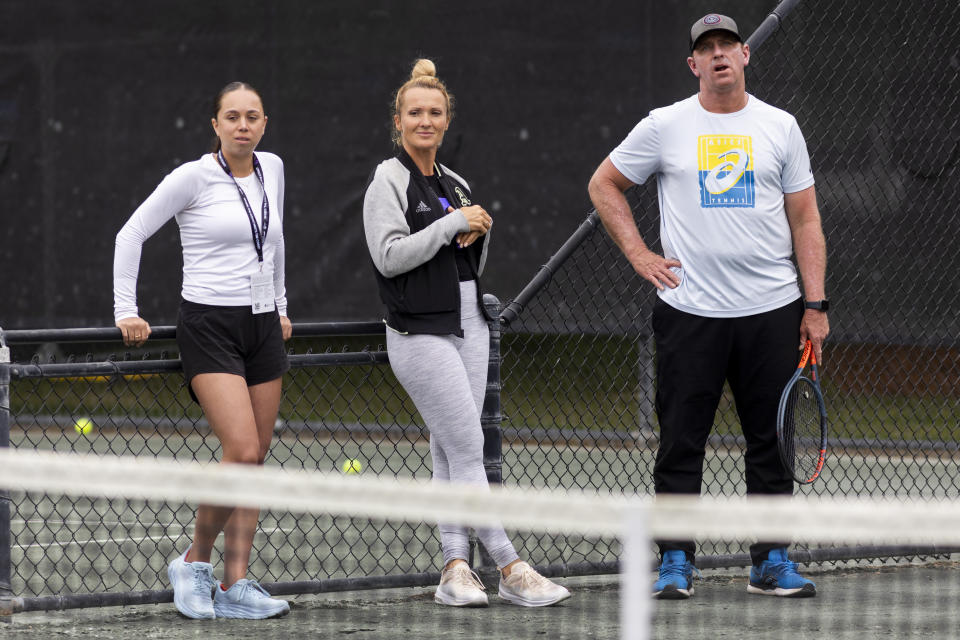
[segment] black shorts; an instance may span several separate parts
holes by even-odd
[[[250,306],[213,306],[183,300],[180,307],[176,335],[185,379],[192,398],[197,400],[189,384],[196,375],[204,373],[228,373],[242,376],[249,387],[279,378],[290,368],[284,345],[278,312],[253,314]]]

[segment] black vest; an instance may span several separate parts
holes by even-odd
[[[439,249],[436,255],[423,264],[407,272],[387,279],[374,267],[381,299],[387,307],[387,325],[400,332],[413,334],[456,335],[462,337],[463,333],[460,321],[460,293],[455,251],[466,251],[471,273],[477,282],[478,302],[485,316],[490,319],[483,305],[478,270],[479,262],[488,236],[484,235],[466,249],[457,249],[455,240]],[[436,195],[411,157],[401,148],[396,157],[410,173],[406,194],[407,208],[404,213],[411,235],[425,228],[446,214],[437,196],[445,197],[454,208],[472,205],[472,195],[466,186],[444,172],[437,161],[435,168],[443,193]],[[419,207],[421,202],[427,203],[428,207]]]

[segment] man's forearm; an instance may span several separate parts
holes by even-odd
[[[607,232],[628,259],[632,256],[647,249],[634,220],[632,211],[623,192],[613,182],[595,178],[590,182],[588,190],[592,201]]]
[[[809,300],[820,300],[826,298],[825,285],[826,261],[826,249],[825,240],[819,220],[806,222],[795,231],[794,238],[794,249],[803,286],[805,298]]]

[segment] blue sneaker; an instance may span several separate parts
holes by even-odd
[[[786,548],[778,548],[770,550],[767,560],[763,561],[759,567],[755,566],[751,568],[748,593],[786,597],[814,597],[816,593],[816,585],[811,581],[801,576],[797,571],[797,563],[789,561]]]
[[[687,599],[695,593],[692,585],[693,574],[696,569],[686,558],[685,552],[681,550],[670,550],[663,553],[662,560],[659,571],[659,577],[653,586],[653,597],[660,599]]]

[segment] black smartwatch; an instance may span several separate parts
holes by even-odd
[[[812,309],[826,312],[829,308],[829,301],[825,299],[821,300],[813,301],[805,301],[804,304],[805,309]]]

